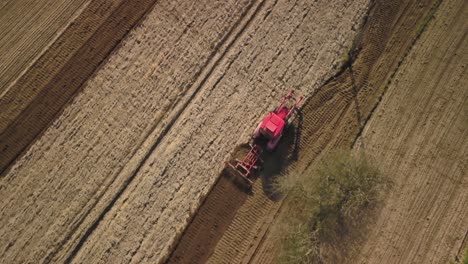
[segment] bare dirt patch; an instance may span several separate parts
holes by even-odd
[[[237,184],[233,184],[232,180],[236,180],[231,173],[227,171],[223,171],[218,182],[214,185],[213,189],[203,203],[202,207],[197,212],[197,217],[189,224],[189,228],[185,232],[183,237],[184,241],[179,243],[179,245],[175,251],[171,256],[169,263],[205,263],[211,254],[214,247],[228,227],[240,207],[247,198],[248,193],[242,190]],[[247,225],[250,223],[244,223]]]

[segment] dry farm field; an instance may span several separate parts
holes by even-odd
[[[86,83],[79,93],[1,178],[0,189],[1,204],[0,257],[5,262],[41,261],[122,262],[141,260],[158,261],[167,256],[173,243],[216,179],[223,166],[223,162],[235,145],[246,140],[254,122],[291,86],[300,87],[304,94],[316,88],[337,69],[342,55],[349,47],[367,6],[366,1],[297,2],[241,1],[192,3],[187,1],[160,1],[155,4],[139,25],[132,30]]]
[[[282,204],[282,200],[271,196],[268,188],[272,178],[308,173],[314,169],[316,159],[323,154],[337,149],[348,148],[353,145],[370,118],[374,116],[375,111],[401,64],[407,57],[422,32],[414,26],[425,24],[431,17],[432,12],[438,8],[438,2],[418,3],[414,1],[387,1],[374,4],[371,8],[366,22],[356,40],[352,63],[321,87],[304,103],[294,131],[290,131],[277,153],[266,157],[266,165],[260,179],[253,187],[253,195],[249,195],[237,189],[231,189],[223,176],[211,192],[188,228],[171,257],[170,263],[190,263],[195,259],[212,263],[272,263],[275,250],[270,233],[270,226]],[[345,259],[336,259],[331,262],[342,262],[351,257],[344,255]],[[209,238],[200,241],[198,237]],[[224,198],[228,195],[233,198]]]
[[[382,161],[384,172],[393,176],[398,189],[389,193],[359,254],[348,255],[359,263],[374,263],[383,257],[391,261],[439,261],[456,255],[467,229],[466,137],[466,61],[467,5],[463,0],[439,1],[300,0],[294,1],[254,0],[202,1],[126,0],[63,1],[51,8],[47,0],[41,0],[31,6],[24,25],[36,19],[41,24],[24,34],[11,35],[27,43],[50,22],[55,25],[36,48],[25,47],[29,55],[8,54],[10,63],[21,60],[23,67],[10,70],[8,78],[0,74],[0,81],[10,84],[0,89],[0,263],[273,263],[275,247],[270,236],[270,226],[281,209],[283,198],[272,195],[270,185],[274,178],[309,171],[322,154],[340,148],[362,148]],[[257,122],[292,87],[305,96],[299,113],[276,151],[265,156],[265,166],[250,193],[237,186],[227,177],[224,163],[248,141]],[[0,4],[0,22],[24,8],[7,1]],[[17,49],[23,44],[16,42],[9,49]],[[439,191],[452,194],[445,198]]]

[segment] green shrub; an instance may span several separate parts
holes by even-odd
[[[276,227],[281,229],[275,232],[281,232],[282,236],[280,238],[281,249],[281,253],[278,254],[277,263],[289,263],[293,264],[314,263],[314,259],[315,260],[319,259],[319,248],[317,247],[319,244],[314,238],[314,234],[309,232],[310,230],[307,224],[301,223],[286,223],[284,222],[280,225],[276,225]]]
[[[372,204],[377,198],[377,192],[383,180],[379,171],[363,154],[353,156],[349,153],[342,151],[333,154],[323,160],[317,172],[317,176],[320,178],[319,183],[319,204],[320,208],[319,221],[329,217],[354,221],[358,219],[360,210],[364,207]]]
[[[316,170],[300,176],[279,179],[276,184],[276,189],[287,195],[281,214],[273,229],[273,233],[279,247],[277,258],[277,263],[320,263],[322,259],[320,249],[322,244],[334,238],[347,223],[354,224],[362,215],[362,209],[374,204],[378,196],[378,189],[384,181],[380,171],[361,153],[355,156],[349,151],[339,151],[323,158]]]

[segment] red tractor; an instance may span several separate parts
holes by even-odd
[[[263,138],[267,140],[266,149],[269,151],[273,151],[278,144],[282,136],[284,128],[288,125],[289,119],[299,103],[302,101],[302,97],[297,98],[293,96],[293,90],[291,90],[281,101],[279,105],[272,111],[267,114],[254,131],[253,136],[254,139],[259,139]],[[288,108],[287,105],[288,101],[293,101],[292,105]]]
[[[297,98],[293,96],[293,91],[291,90],[281,101],[279,105],[273,110],[268,113],[254,131],[253,136],[254,140],[254,144],[251,144],[249,152],[244,157],[242,160],[236,158],[235,163],[227,162],[228,166],[235,170],[238,175],[242,176],[250,185],[254,182],[249,178],[252,170],[258,169],[257,162],[261,161],[260,156],[262,152],[262,144],[258,141],[266,141],[266,149],[269,151],[273,151],[278,144],[283,134],[283,130],[287,125],[292,114],[302,99],[302,97]],[[290,106],[287,106],[288,102]]]

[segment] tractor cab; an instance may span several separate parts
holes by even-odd
[[[253,181],[251,178],[253,170],[259,170],[259,162],[262,163],[260,156],[264,149],[264,143],[266,143],[266,149],[269,151],[273,151],[281,139],[283,131],[288,122],[289,124],[291,115],[298,106],[303,97],[295,98],[291,90],[287,95],[283,97],[278,106],[274,110],[269,112],[257,126],[253,134],[254,141],[250,145],[250,149],[243,159],[236,159],[232,162],[227,162],[228,166],[231,168],[247,182],[253,185]],[[289,101],[288,106],[286,106],[287,101]]]
[[[264,136],[269,139],[272,139],[278,137],[282,132],[283,128],[285,124],[285,121],[281,118],[274,112],[271,112],[267,114],[267,115],[264,119],[260,125],[260,130],[259,132]]]
[[[259,139],[263,138],[269,141],[266,146],[267,150],[271,151],[275,149],[278,143],[282,136],[283,130],[290,117],[292,113],[296,108],[302,99],[302,97],[298,98],[293,98],[293,93],[291,90],[281,101],[279,105],[272,111],[267,114],[254,131],[253,136],[254,139]],[[286,101],[293,100],[292,107],[286,107]]]

